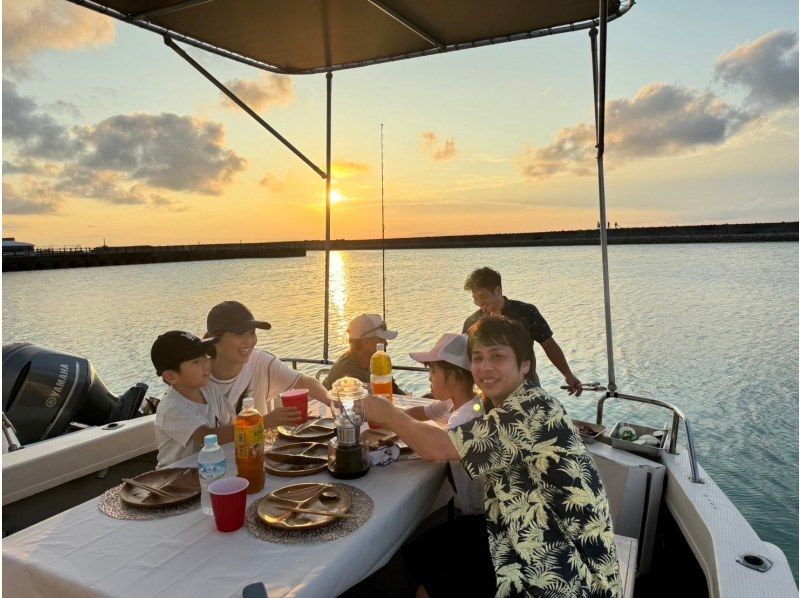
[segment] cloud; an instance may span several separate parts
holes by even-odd
[[[50,185],[44,182],[28,181],[20,191],[9,183],[3,182],[2,187],[3,194],[2,209],[4,215],[31,215],[56,214],[60,212],[64,203],[64,197],[54,191]]]
[[[28,174],[36,174],[49,176],[55,173],[57,168],[54,164],[44,164],[35,162],[29,159],[14,162],[7,160],[3,160],[2,165],[3,175]]]
[[[348,178],[368,171],[369,167],[366,163],[353,161],[337,160],[332,163],[332,173],[334,178],[341,179]]]
[[[722,144],[754,117],[732,106],[710,93],[704,93],[674,84],[654,83],[641,88],[633,99],[621,99],[608,102],[606,109],[606,147],[610,162],[619,167],[630,161],[648,157],[679,155],[704,146]],[[594,123],[580,123],[574,126],[561,128],[550,145],[537,148],[525,147],[516,160],[524,176],[530,179],[541,179],[561,174],[587,175],[593,173],[596,141]]]
[[[18,93],[16,83],[4,79],[2,92],[3,114],[3,140],[16,144],[19,156],[52,159],[67,158],[81,149],[80,141],[71,137],[69,129],[55,120],[51,115],[40,111],[36,101]]]
[[[456,149],[455,138],[451,137],[444,141],[443,146],[439,147],[438,137],[437,134],[431,131],[421,133],[423,151],[430,155],[436,161],[443,161],[451,159],[456,156]]]
[[[289,105],[294,97],[293,81],[291,77],[262,72],[258,76],[256,80],[240,79],[234,79],[226,82],[226,86],[252,108],[257,111],[266,109],[271,106],[282,105]],[[240,109],[225,95],[220,105],[226,108],[234,110]]]
[[[188,191],[217,196],[232,183],[232,176],[246,167],[246,160],[230,150],[224,148],[224,127],[220,123],[167,113],[156,115],[140,114],[112,116],[94,126],[81,129],[79,136],[88,149],[79,160],[80,165],[93,170],[122,172],[132,179],[156,187],[178,191]]]
[[[66,3],[49,0],[10,0],[3,3],[3,23],[2,27],[3,69],[5,73],[23,77],[30,73],[31,59],[38,53],[48,50],[70,51],[97,48],[112,43],[115,38],[115,27],[113,19],[98,14],[93,11]]]
[[[182,212],[186,211],[190,208],[184,204],[179,203],[171,199],[157,195],[152,195],[149,202],[150,206],[157,210],[161,210],[173,212]]]
[[[259,185],[266,188],[271,191],[277,193],[281,192],[285,189],[286,185],[284,181],[279,180],[275,175],[268,173],[259,181]]]
[[[644,158],[682,155],[705,147],[721,145],[742,131],[745,126],[768,114],[770,110],[796,104],[798,93],[798,34],[785,31],[775,31],[722,56],[717,62],[714,76],[729,85],[744,88],[748,94],[743,106],[732,105],[711,92],[701,92],[678,84],[652,83],[641,88],[633,99],[620,99],[606,102],[606,153],[609,157],[608,167],[620,167],[631,161]],[[536,180],[563,174],[586,175],[594,172],[595,140],[594,123],[583,122],[560,130],[550,144],[542,147],[525,147],[517,157],[517,163],[525,178]]]
[[[715,76],[729,85],[743,87],[748,93],[746,101],[749,106],[762,110],[796,104],[798,96],[798,37],[796,32],[781,30],[769,33],[748,44],[743,45],[720,57],[717,61],[715,69]]]
[[[19,192],[11,186],[7,212],[22,214],[52,214],[58,211],[67,197],[81,197],[116,205],[148,206],[158,210],[183,211],[188,207],[162,194],[163,190],[218,195],[233,182],[234,175],[245,168],[247,161],[225,146],[225,132],[222,124],[197,118],[172,114],[146,114],[118,115],[89,126],[67,128],[41,109],[35,100],[20,94],[15,83],[5,80],[3,92],[3,137],[12,149],[5,154],[11,157],[3,162],[4,175],[36,175],[41,189],[33,189],[26,178],[26,188]],[[60,107],[69,109],[69,103],[56,103]]]

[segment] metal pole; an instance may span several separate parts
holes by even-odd
[[[385,269],[385,228],[384,205],[384,154],[383,131],[383,123],[380,129],[381,133],[380,137],[381,145],[381,212],[382,242],[382,286],[383,308],[383,317],[385,323],[386,321],[386,310]]]
[[[327,175],[321,170],[308,158],[304,154],[272,127],[229,89],[192,58],[169,37],[165,36],[163,42],[205,77],[225,95],[241,108],[262,126],[266,129],[284,145],[304,162],[321,177],[325,177]]]
[[[329,327],[329,286],[330,254],[330,215],[331,207],[330,198],[331,174],[331,120],[332,86],[332,72],[327,72],[326,77],[327,107],[326,112],[326,127],[327,131],[326,146],[326,187],[325,191],[326,195],[325,238],[325,274],[324,325],[323,354],[323,360],[328,361]]]
[[[607,238],[607,218],[606,214],[603,159],[604,149],[606,59],[607,23],[607,0],[599,0],[599,35],[600,39],[599,50],[599,60],[595,59],[596,48],[594,36],[590,33],[592,41],[593,69],[595,67],[595,91],[596,139],[600,216],[600,232],[603,278],[604,305],[608,368],[608,389],[610,393],[615,393],[617,388],[615,379],[611,314]]]

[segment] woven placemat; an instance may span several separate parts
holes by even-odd
[[[120,491],[122,484],[105,491],[99,499],[98,504],[101,511],[112,518],[123,520],[150,520],[163,518],[181,514],[190,511],[199,507],[199,496],[195,499],[189,501],[178,505],[161,508],[139,508],[131,506],[123,502],[120,498]]]
[[[264,523],[258,516],[258,505],[260,499],[255,501],[247,508],[246,517],[246,524],[250,532],[259,539],[264,541],[282,544],[301,544],[325,542],[339,539],[351,533],[363,525],[372,515],[374,508],[374,503],[367,493],[359,488],[346,484],[337,483],[333,485],[345,490],[350,494],[352,501],[349,513],[356,515],[356,519],[339,519],[326,526],[309,530],[287,530],[271,527]]]

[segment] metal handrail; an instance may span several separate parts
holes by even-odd
[[[691,424],[689,420],[680,409],[669,403],[655,399],[615,392],[609,392],[597,382],[583,384],[583,389],[591,391],[606,391],[604,396],[598,400],[597,407],[596,423],[602,426],[604,403],[609,398],[615,398],[662,407],[671,411],[673,416],[668,453],[677,455],[677,443],[679,424],[683,421],[686,432],[691,472],[690,481],[701,484],[705,482],[699,474],[699,467],[696,456],[696,448]],[[297,369],[297,364],[332,365],[334,361],[328,360],[287,357],[280,360],[292,364],[293,369]],[[424,372],[428,370],[422,367],[393,365],[393,370]]]
[[[704,483],[699,473],[699,468],[696,456],[696,451],[692,428],[690,422],[683,412],[672,404],[663,401],[621,393],[606,392],[604,396],[599,399],[597,406],[596,424],[602,425],[604,403],[607,398],[616,398],[662,407],[672,411],[673,417],[670,438],[670,445],[668,450],[669,454],[677,454],[677,441],[679,425],[683,421],[686,432],[691,472],[690,480],[694,483]]]
[[[293,369],[297,370],[297,364],[331,365],[335,363],[334,361],[321,359],[311,359],[291,357],[285,357],[280,360],[292,364]],[[424,367],[395,365],[393,363],[392,368],[393,370],[426,372],[428,370]]]

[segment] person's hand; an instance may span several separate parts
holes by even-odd
[[[384,397],[372,395],[368,395],[364,400],[364,406],[366,413],[366,418],[368,422],[375,424],[385,424],[389,418],[392,412],[396,407]]]
[[[282,406],[275,409],[264,416],[264,424],[265,428],[272,428],[284,425],[296,425],[300,422],[302,418],[299,410],[295,407],[284,407]]]
[[[581,381],[573,374],[569,374],[571,375],[565,377],[565,381],[568,388],[568,394],[571,395],[573,394],[577,397],[581,395],[583,391]]]

